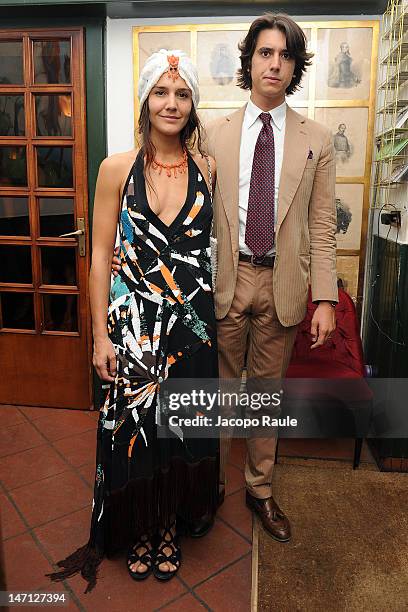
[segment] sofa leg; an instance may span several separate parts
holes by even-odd
[[[359,468],[358,467],[360,463],[361,452],[362,450],[363,438],[356,438],[355,441],[354,455],[353,464],[353,469]]]

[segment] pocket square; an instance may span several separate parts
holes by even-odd
[[[312,150],[309,150],[308,157],[308,159],[313,159],[313,154]]]

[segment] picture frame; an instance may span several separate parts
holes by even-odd
[[[338,184],[336,186],[336,202],[337,224],[336,238],[337,244],[337,249],[356,251],[360,249],[361,233],[362,218],[364,194],[364,184]]]
[[[364,177],[366,168],[367,148],[368,122],[369,111],[367,107],[360,108],[356,107],[351,108],[339,107],[335,108],[331,107],[318,107],[315,111],[315,120],[329,128],[333,136],[336,161],[336,175],[339,177]]]
[[[362,27],[330,28],[319,28],[317,38],[317,56],[328,58],[319,65],[316,81],[316,99],[339,100],[368,100],[370,95],[371,77],[372,47],[373,34],[372,29],[362,25]]]

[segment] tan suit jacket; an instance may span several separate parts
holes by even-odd
[[[274,297],[278,317],[283,326],[297,325],[304,318],[308,296],[308,287],[310,281],[313,300],[338,301],[336,266],[336,251],[335,164],[332,134],[326,127],[297,113],[287,105],[283,160],[279,189],[276,235],[276,256],[273,281]],[[217,164],[217,180],[214,196],[214,228],[218,241],[218,271],[215,295],[216,317],[221,320],[228,313],[233,299],[237,276],[239,248],[238,198],[239,194],[239,156],[242,124],[246,106],[228,116],[220,118],[211,123],[206,130],[206,148]]]

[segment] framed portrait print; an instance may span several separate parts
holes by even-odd
[[[349,27],[347,28],[319,28],[317,38],[317,56],[326,58],[326,61],[319,63],[316,82],[316,99],[338,100],[357,99],[367,100],[369,98],[370,90],[372,51],[372,29],[361,27]]]
[[[364,184],[336,184],[336,203],[337,223],[336,240],[338,249],[358,250],[360,246],[364,188]]]
[[[201,121],[204,126],[213,120],[223,116],[227,116],[237,110],[236,108],[209,108],[207,109],[199,109],[198,114]]]
[[[249,97],[249,92],[241,89],[237,85],[237,71],[240,65],[238,45],[245,35],[244,31],[217,31],[197,31],[197,65],[200,81],[200,97],[202,102],[234,100],[243,104]]]
[[[315,113],[315,119],[329,128],[333,135],[336,159],[336,174],[340,177],[363,177],[365,173],[367,139],[368,121],[368,108],[349,108],[341,107],[339,108],[316,108]]]
[[[187,55],[191,55],[191,38],[189,30],[175,30],[177,31],[155,32],[140,32],[138,39],[138,45],[137,49],[138,59],[138,68],[139,72],[145,63],[148,57],[153,53],[158,51],[163,48],[166,49],[178,49],[184,51]]]

